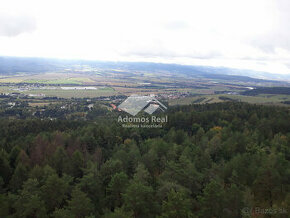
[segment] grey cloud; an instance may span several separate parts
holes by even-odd
[[[258,48],[267,53],[271,53],[274,54],[275,52],[275,48],[282,48],[288,50],[290,50],[290,27],[289,25],[288,30],[286,30],[287,27],[285,27],[285,29],[274,31],[274,32],[261,36],[248,40],[249,43],[253,46]]]
[[[176,21],[171,21],[164,24],[164,27],[167,29],[174,30],[185,29],[189,27],[188,23],[185,22],[181,20],[174,20]]]
[[[282,48],[288,50],[290,50],[290,15],[290,1],[288,0],[276,0],[275,2],[275,6],[278,13],[276,13],[276,19],[277,19],[276,23],[271,32],[268,33],[264,35],[250,39],[247,40],[251,45],[256,47],[267,53],[275,53],[275,48]]]
[[[203,59],[211,59],[215,58],[222,57],[222,54],[220,52],[216,51],[210,51],[205,53],[195,52],[196,51],[186,53],[182,53],[169,50],[165,49],[155,49],[151,50],[147,49],[134,49],[136,50],[132,50],[124,52],[125,51],[119,53],[127,56],[136,56],[146,58],[153,58],[157,57],[164,58],[184,58]]]
[[[18,35],[22,33],[33,32],[35,29],[36,31],[36,22],[34,18],[30,16],[26,15],[17,15],[1,14],[0,12],[0,36],[13,37]]]
[[[290,62],[285,64],[287,67],[288,68],[290,69]]]

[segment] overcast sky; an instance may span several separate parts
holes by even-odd
[[[290,0],[163,0],[46,0],[0,0],[0,55],[69,58],[121,61],[147,61],[202,65],[221,66],[259,70],[280,74],[290,74]]]

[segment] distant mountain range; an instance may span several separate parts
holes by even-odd
[[[114,70],[128,72],[148,72],[162,75],[164,73],[174,76],[184,76],[192,78],[218,79],[228,81],[255,82],[257,83],[266,81],[279,84],[290,84],[290,75],[278,75],[264,72],[248,70],[236,69],[222,67],[200,66],[169,64],[145,62],[112,62],[102,61],[80,60],[67,60],[47,58],[34,58],[12,57],[0,57],[0,75],[16,75],[22,73],[31,73],[54,72],[61,72],[67,70],[77,71],[86,67],[89,67],[100,70]]]

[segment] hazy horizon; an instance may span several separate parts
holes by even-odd
[[[111,61],[148,62],[223,67],[252,70],[280,74],[290,75],[290,39],[289,16],[290,3],[285,0],[278,0],[232,1],[228,0],[214,1],[209,0],[203,1],[134,1],[130,0],[118,1],[111,0],[107,1],[40,1],[32,0],[24,1],[13,0],[2,3],[0,11],[0,56],[27,57],[33,57]]]

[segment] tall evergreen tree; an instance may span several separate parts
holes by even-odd
[[[93,214],[94,210],[94,209],[93,205],[91,201],[84,192],[82,192],[79,188],[75,188],[72,192],[71,196],[71,200],[68,201],[68,209],[70,210],[74,217],[79,218],[84,218]]]

